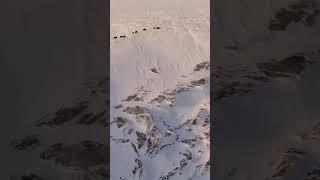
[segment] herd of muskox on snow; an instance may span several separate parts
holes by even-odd
[[[119,38],[126,38],[126,36],[124,35],[120,35]],[[132,34],[136,34],[139,32],[137,31],[133,31]],[[153,29],[160,29],[160,27],[153,27]],[[119,36],[114,36],[113,39],[117,39],[118,37]],[[148,29],[144,28],[143,27],[143,31],[146,31]]]

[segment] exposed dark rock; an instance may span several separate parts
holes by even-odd
[[[156,102],[160,103],[167,98],[165,97],[167,96],[161,95],[159,95],[159,96],[155,98],[152,100],[151,99],[151,103]]]
[[[171,176],[174,176],[180,169],[180,173],[179,173],[181,176],[181,172],[183,169],[187,164],[187,163],[186,159],[182,159],[179,163],[180,165],[179,167],[175,167],[174,169],[170,171],[165,175],[160,175],[162,176],[158,179],[163,180],[169,180]]]
[[[204,84],[205,84],[206,81],[203,77],[202,79],[194,81],[191,81],[191,85],[194,86],[200,86]]]
[[[121,103],[120,105],[114,106],[115,109],[118,109],[123,107]]]
[[[199,71],[203,69],[208,70],[209,68],[209,62],[203,62],[201,63],[196,65],[196,68],[195,66],[194,71]]]
[[[114,141],[118,143],[126,143],[130,141],[130,139],[111,139]]]
[[[138,144],[138,149],[140,149],[145,143],[147,139],[146,134],[141,132],[136,131],[136,133]]]
[[[70,107],[62,108],[57,111],[56,112],[53,118],[47,121],[41,121],[37,123],[36,122],[36,126],[58,126],[70,121],[86,110],[88,107],[88,101],[82,101],[72,106],[74,107]]]
[[[214,100],[219,100],[236,95],[244,95],[252,92],[258,87],[259,83],[266,83],[271,81],[276,78],[294,78],[302,74],[305,69],[307,64],[313,63],[313,61],[307,59],[304,54],[297,54],[285,58],[280,60],[271,60],[267,62],[257,63],[256,65],[257,71],[249,71],[245,68],[235,68],[233,69],[228,67],[228,69],[224,67],[218,66],[215,67],[215,71],[214,78],[216,81],[214,82],[215,86],[214,92],[213,94]]]
[[[159,71],[155,68],[153,68],[149,71],[152,71],[154,73],[159,73]]]
[[[25,150],[34,149],[40,146],[41,145],[40,140],[38,135],[30,135],[32,136],[28,136],[22,139],[17,140],[13,140],[10,144],[10,146],[11,146],[16,150]]]
[[[123,110],[123,112],[127,112],[128,114],[132,114],[137,115],[142,114],[147,112],[146,109],[143,108],[139,106],[134,106],[136,107],[128,107]]]
[[[165,147],[172,145],[173,144],[164,144],[166,145],[162,145],[160,148],[160,150],[164,148]]]
[[[121,101],[130,101],[134,99],[139,95],[137,94],[133,94],[135,95],[131,95],[127,97],[127,99]]]
[[[307,63],[306,57],[298,55],[293,55],[295,56],[291,56],[279,61],[274,61],[262,63],[258,63],[257,66],[261,72],[262,72],[267,76],[271,78],[282,77],[292,77],[292,76],[301,74],[303,70],[304,70]]]
[[[136,154],[139,156],[138,150],[137,149],[135,145],[133,145],[135,144],[131,142],[131,146],[132,146]]]
[[[192,160],[192,153],[191,152],[187,150],[184,154],[183,152],[183,156],[185,156],[186,160]]]
[[[128,119],[123,117],[118,117],[114,118],[114,120],[115,124],[116,123],[118,128],[121,128],[122,127],[127,123]]]
[[[139,159],[135,159],[135,164],[136,162],[137,166],[136,165],[132,171],[133,174],[135,175],[138,169],[139,170],[141,167],[142,169],[142,163]]]
[[[312,1],[308,0],[310,1],[301,1],[291,4],[286,8],[282,8],[276,12],[275,16],[272,19],[269,24],[268,29],[274,31],[282,31],[286,30],[289,25],[295,23],[301,23],[309,27],[313,26],[315,22],[315,18],[318,16],[319,12],[316,1]]]
[[[195,137],[194,139],[182,139],[181,142],[187,144],[191,146],[196,142],[196,141]]]
[[[206,163],[204,167],[204,169],[202,173],[205,173],[210,167],[210,157],[209,159]]]

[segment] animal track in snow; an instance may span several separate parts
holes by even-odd
[[[130,34],[134,35],[139,33],[139,31],[137,30],[134,31]],[[161,28],[157,26],[158,27],[154,27],[151,29],[155,30],[159,30]],[[124,35],[120,35],[119,38],[125,38],[128,36]],[[147,32],[147,28],[143,28],[142,31],[143,32]],[[118,39],[118,36],[113,36],[113,39]]]

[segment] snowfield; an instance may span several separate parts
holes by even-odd
[[[209,51],[210,43],[209,1],[197,1],[193,0],[185,1],[176,0],[172,1],[119,1],[113,0],[111,4],[111,46],[110,85],[110,179],[137,180],[163,180],[167,179],[182,180],[190,179],[195,180],[210,180],[210,170],[210,138],[209,134],[210,126],[210,78],[209,63],[210,55]]]

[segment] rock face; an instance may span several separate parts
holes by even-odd
[[[268,28],[273,31],[285,31],[289,25],[297,23],[300,23],[306,26],[311,27],[315,24],[316,19],[319,14],[319,3],[316,1],[296,1],[298,2],[293,2],[288,4],[288,6],[283,8],[279,9],[271,20]]]
[[[205,179],[209,179],[208,172],[209,174],[210,119],[209,103],[208,99],[204,99],[201,104],[197,102],[191,105],[191,111],[183,111],[178,114],[180,108],[178,104],[181,98],[185,96],[192,96],[196,88],[203,88],[208,85],[208,81],[204,79],[194,81],[202,83],[195,83],[190,82],[171,91],[170,96],[165,95],[165,93],[150,101],[131,101],[123,103],[123,107],[111,109],[111,115],[115,117],[110,127],[111,129],[111,177],[115,178],[119,176],[123,179],[174,179],[192,177],[197,177]],[[117,173],[116,166],[128,166],[132,170],[125,172]],[[162,167],[160,169],[149,169],[149,165]],[[185,87],[184,91],[179,92],[177,89]],[[149,177],[148,174],[153,174],[153,178]]]

